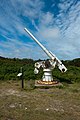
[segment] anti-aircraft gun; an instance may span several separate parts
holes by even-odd
[[[48,85],[50,81],[50,83],[53,82],[54,82],[52,75],[52,70],[55,68],[56,64],[62,73],[67,71],[67,69],[59,59],[50,51],[49,51],[37,40],[27,28],[23,29],[29,34],[32,39],[36,42],[47,55],[50,59],[45,61],[36,62],[35,65],[34,73],[37,74],[38,74],[40,68],[42,67],[43,69],[44,75],[43,73],[42,82],[45,82],[47,84],[48,82]]]

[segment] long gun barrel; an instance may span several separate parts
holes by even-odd
[[[26,28],[23,29],[31,36],[31,37],[41,48],[50,58],[51,59],[55,60],[53,59],[55,59],[47,49],[35,38],[32,34],[33,33],[29,33],[31,32]]]
[[[36,39],[32,34],[32,32],[31,34],[27,28],[24,28],[24,29],[31,37],[41,48],[48,56],[50,59],[55,60],[56,60],[57,64],[59,68],[62,72],[66,72],[67,70],[67,69],[62,63],[53,53],[49,51]]]

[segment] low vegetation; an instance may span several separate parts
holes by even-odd
[[[23,67],[24,77],[25,80],[32,80],[30,79],[34,80],[37,79],[41,79],[42,75],[43,72],[41,70],[40,73],[37,75],[35,75],[34,72],[34,63],[37,62],[31,59],[22,59],[12,58],[14,59],[0,57],[0,80],[16,80],[18,79],[17,75],[20,71],[20,67]],[[80,58],[76,59],[70,61],[68,60],[66,61],[62,61],[68,69],[69,70],[65,73],[61,73],[56,67],[53,71],[53,75],[54,79],[58,80],[62,82],[72,83],[76,82],[80,82]]]

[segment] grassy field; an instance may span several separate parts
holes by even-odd
[[[26,81],[25,84],[25,89],[23,90],[21,89],[21,85],[20,81],[0,81],[0,120],[80,120],[80,84],[77,83],[73,84],[64,84],[64,86],[60,88],[53,88],[45,89],[35,88],[34,90],[34,82],[32,81]]]

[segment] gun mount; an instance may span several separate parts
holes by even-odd
[[[49,84],[56,83],[55,81],[54,83],[54,80],[52,76],[52,70],[55,68],[56,64],[62,73],[67,71],[67,69],[59,59],[50,51],[49,51],[37,40],[27,28],[23,29],[28,33],[31,38],[36,42],[47,55],[50,59],[46,61],[44,61],[36,62],[35,65],[34,73],[37,74],[38,74],[40,67],[44,68],[43,69],[44,75],[43,73],[42,81],[39,83],[45,82],[47,84],[51,83]]]

